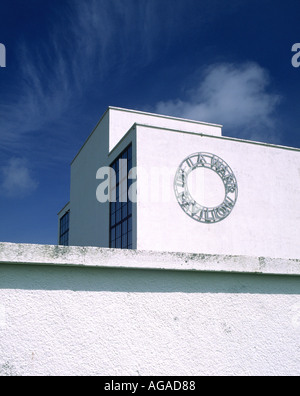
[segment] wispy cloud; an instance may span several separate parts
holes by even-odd
[[[277,119],[276,115],[276,111],[281,100],[280,96],[270,90],[270,77],[268,72],[256,63],[247,63],[238,65],[225,63],[213,65],[207,68],[195,82],[195,87],[188,92],[186,100],[176,99],[158,103],[155,107],[155,111],[160,113],[209,122],[223,124],[225,130],[233,134],[237,137],[278,143],[280,140],[280,133],[276,126]]]
[[[96,91],[101,93],[101,84],[118,69],[119,74],[125,74],[128,68],[136,67],[136,63],[148,62],[151,57],[155,43],[154,36],[149,34],[151,24],[141,21],[151,21],[155,9],[151,1],[145,0],[129,2],[125,7],[122,1],[92,0],[85,1],[73,0],[64,4],[63,13],[57,12],[49,23],[46,36],[41,39],[37,38],[34,42],[25,41],[18,43],[16,59],[19,63],[18,78],[14,87],[10,87],[9,92],[2,92],[0,100],[0,149],[15,152],[24,146],[24,140],[35,140],[37,134],[44,133],[59,137],[61,147],[65,144],[69,144],[71,136],[70,127],[61,136],[58,130],[52,127],[52,123],[63,124],[69,110],[81,105],[86,95]]]
[[[81,119],[85,117],[83,108],[91,94],[97,98],[101,97],[102,84],[109,78],[124,77],[128,70],[150,61],[155,50],[156,38],[160,31],[149,33],[157,20],[153,17],[160,2],[150,0],[128,1],[125,6],[123,1],[91,0],[71,0],[66,2],[49,16],[46,27],[41,37],[37,37],[32,41],[25,37],[23,41],[16,43],[15,51],[14,80],[7,90],[2,90],[0,98],[0,172],[3,194],[8,195],[25,195],[35,190],[36,184],[32,178],[28,164],[30,160],[33,167],[50,166],[71,157],[71,146],[78,148],[83,139],[78,133],[77,119],[73,120],[70,114],[76,113],[76,109],[81,109]]]
[[[22,198],[31,194],[38,186],[38,184],[33,177],[30,169],[28,165],[27,161],[21,158],[11,158],[8,164],[0,169],[0,192],[2,196],[13,198]]]
[[[186,2],[174,0],[171,7],[164,6],[161,1],[147,0],[130,0],[124,6],[124,0],[72,0],[64,3],[62,13],[60,9],[49,20],[46,36],[32,42],[26,41],[20,42],[16,50],[19,67],[18,78],[8,92],[2,92],[0,99],[0,151],[6,153],[5,159],[16,156],[37,158],[32,153],[38,153],[39,158],[54,162],[71,155],[68,151],[72,143],[77,149],[83,138],[75,133],[77,120],[72,121],[70,114],[75,109],[83,109],[83,105],[91,94],[99,100],[101,96],[102,86],[109,79],[121,81],[126,79],[127,71],[139,70],[149,63],[171,43],[175,45],[181,29],[185,28],[184,16]],[[239,129],[239,135],[248,136],[253,131],[263,127],[274,133],[274,112],[279,102],[278,96],[268,92],[268,73],[256,64],[236,65],[223,64],[210,67],[195,83],[195,88],[187,95],[186,99],[177,99],[157,104],[155,111],[163,113],[221,123],[227,128]],[[211,17],[207,9],[200,23]],[[59,141],[59,153],[56,147]],[[0,161],[1,167],[3,156]]]

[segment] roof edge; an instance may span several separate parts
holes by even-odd
[[[70,164],[71,166],[76,159],[84,147],[92,136],[99,125],[110,109],[110,107],[108,107],[101,117],[99,121],[98,121],[96,125],[83,144],[76,155],[75,156],[71,162],[71,164]]]
[[[185,131],[163,127],[154,126],[145,124],[135,123],[134,123],[132,127],[143,127],[153,129],[159,129],[168,131],[173,132],[190,134],[203,137],[207,137],[224,140],[240,142],[242,143],[258,145],[265,146],[273,148],[282,149],[293,151],[300,152],[300,148],[297,148],[288,146],[278,145],[270,143],[261,142],[257,141],[249,140],[227,136],[222,135],[222,136],[215,135],[202,133],[193,132]]]
[[[62,212],[66,210],[70,204],[70,200],[57,214],[58,217]]]
[[[126,112],[140,114],[157,117],[162,118],[170,119],[179,121],[192,123],[210,126],[222,128],[223,126],[224,125],[212,123],[195,120],[187,119],[179,117],[170,116],[161,114],[153,113],[144,111],[129,109],[112,106],[108,106],[110,107],[108,109]]]

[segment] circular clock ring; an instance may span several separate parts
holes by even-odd
[[[204,152],[199,152],[190,155],[182,161],[176,173],[174,181],[174,190],[178,202],[183,211],[190,217],[199,222],[208,224],[220,222],[230,215],[236,203],[238,195],[238,186],[236,178],[230,166],[222,159],[216,155]],[[204,206],[197,202],[192,196],[188,188],[188,178],[191,172],[199,168],[205,168],[214,171],[222,180],[225,190],[225,196],[223,202],[219,205],[215,207],[210,207]]]

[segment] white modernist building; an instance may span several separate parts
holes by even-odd
[[[300,150],[224,137],[221,132],[221,126],[111,107],[106,112],[72,163],[70,201],[59,214],[59,243],[69,247],[0,243],[0,376],[23,375],[169,376],[230,375],[300,375],[300,247],[299,240],[300,218]]]
[[[109,107],[71,164],[71,192],[70,201],[59,214],[59,243],[64,245],[81,246],[90,246],[176,252],[231,255],[262,256],[293,259],[300,258],[299,232],[300,228],[300,153],[299,149],[231,138],[222,136],[222,126],[201,122],[124,109]]]

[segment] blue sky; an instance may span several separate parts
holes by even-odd
[[[0,42],[6,46],[6,68],[0,68],[0,241],[11,242],[57,244],[57,213],[69,199],[69,164],[106,109],[109,105],[190,118],[224,125],[223,135],[231,136],[300,148],[300,107],[299,103],[300,81],[300,69],[292,66],[292,44],[300,42],[300,0],[230,0],[11,0],[0,0]]]

